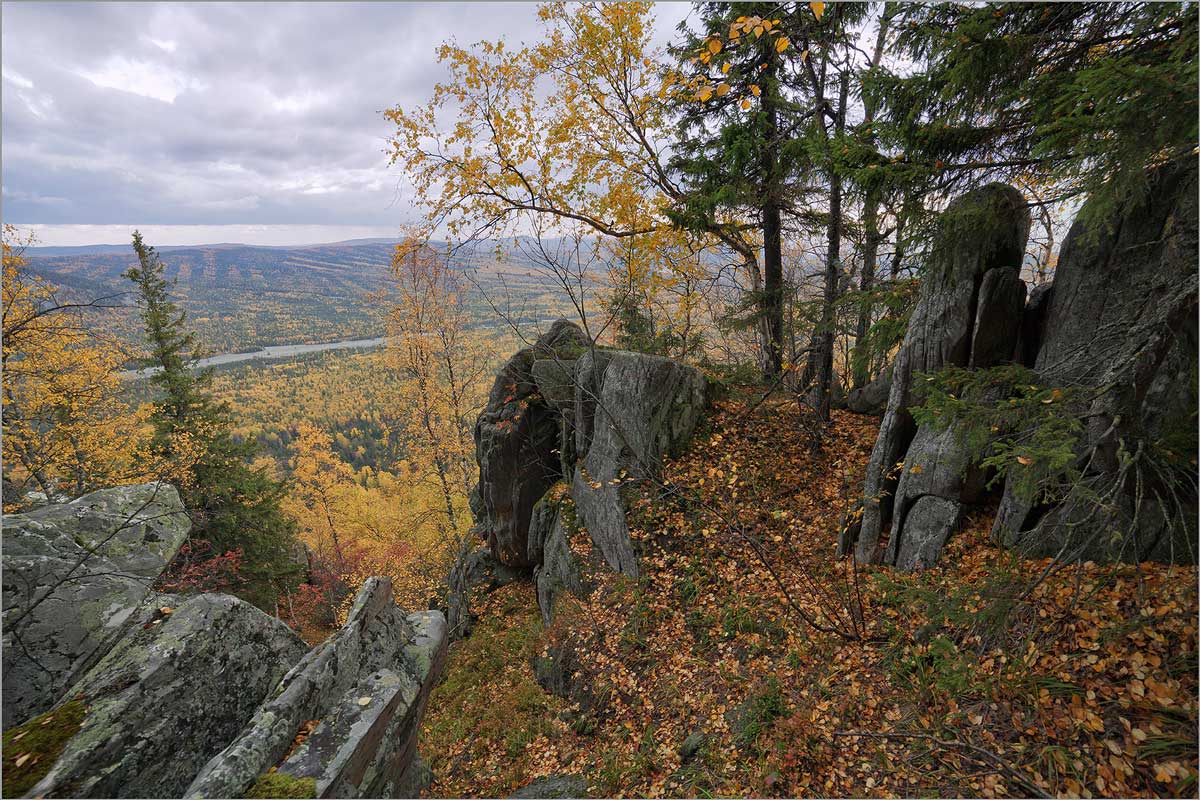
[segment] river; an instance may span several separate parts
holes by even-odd
[[[350,349],[369,349],[381,346],[386,343],[386,337],[370,338],[326,343],[267,346],[258,350],[240,353],[221,354],[201,359],[196,363],[195,368],[200,369],[208,367],[225,365],[252,360],[275,360],[291,358],[307,354],[331,350]],[[149,376],[159,371],[160,367],[141,370],[125,370],[120,373],[121,377],[130,379]]]
[[[267,346],[254,351],[216,355],[201,359],[195,364],[194,369],[225,365],[252,360],[280,360],[323,351],[347,349],[372,349],[384,345],[387,340],[385,336],[376,338],[351,340],[325,343]],[[146,377],[160,371],[160,367],[139,370],[126,370],[119,373],[122,378],[127,379]],[[519,323],[520,326],[552,324],[557,318],[546,319]]]

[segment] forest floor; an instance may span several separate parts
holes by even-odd
[[[591,796],[1197,796],[1197,572],[1192,566],[1074,564],[1045,574],[1049,561],[1017,559],[988,540],[993,510],[980,510],[952,540],[935,569],[912,575],[881,567],[854,572],[849,561],[835,558],[835,536],[858,491],[875,434],[875,420],[839,411],[816,451],[793,401],[772,399],[752,410],[753,398],[736,396],[719,403],[683,458],[667,465],[661,486],[645,487],[629,518],[641,555],[642,575],[636,581],[599,570],[587,576],[593,591],[587,599],[559,602],[553,626],[543,630],[531,585],[513,584],[480,598],[475,633],[451,647],[446,678],[433,694],[419,746],[436,775],[430,796],[505,796],[537,777],[573,773],[585,776]],[[533,662],[543,665],[543,683],[558,668],[556,695],[541,688]],[[586,532],[575,532],[571,549],[586,550]]]

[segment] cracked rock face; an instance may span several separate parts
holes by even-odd
[[[926,503],[908,525],[909,510],[926,496],[962,503],[970,477],[954,472],[967,461],[962,445],[951,433],[919,432],[911,414],[914,376],[950,366],[988,367],[1016,357],[1026,288],[1018,276],[1031,221],[1023,197],[1011,186],[993,183],[963,195],[948,206],[927,273],[903,343],[893,363],[889,397],[864,484],[863,515],[855,546],[855,557],[864,564],[889,560],[918,566],[929,560],[933,541],[945,542],[945,529],[957,526],[958,514],[924,514],[925,509],[945,504]],[[932,473],[906,483],[913,459],[933,463]],[[906,472],[899,474],[895,465],[905,461]],[[848,539],[840,543],[843,551],[852,545]]]
[[[682,453],[707,405],[707,381],[697,369],[665,357],[594,347],[576,326],[561,319],[532,347],[515,354],[499,373],[489,401],[475,426],[480,479],[471,503],[478,527],[500,562],[533,571],[542,618],[549,624],[556,596],[564,590],[578,596],[586,591],[580,565],[569,548],[563,504],[570,503],[572,530],[586,529],[596,563],[630,576],[638,575],[638,562],[626,519],[625,484],[659,476],[664,459]],[[461,620],[464,589],[454,589],[455,573],[451,573],[451,608]],[[563,481],[570,500],[558,494]]]
[[[1070,412],[1087,421],[1077,452],[1087,482],[1111,496],[1100,510],[1084,504],[1040,508],[1007,486],[992,535],[1000,541],[1034,555],[1062,554],[1067,558],[1196,561],[1196,495],[1194,466],[1189,466],[1190,478],[1169,484],[1161,479],[1162,468],[1150,468],[1148,461],[1163,443],[1190,439],[1192,452],[1179,455],[1195,457],[1197,333],[1197,162],[1192,156],[1154,170],[1145,193],[1125,199],[1099,219],[1087,203],[1065,239],[1052,288],[1039,298],[1041,325],[1035,367],[1042,385],[1086,390]],[[1123,460],[1141,450],[1143,460],[1122,471]]]
[[[561,443],[563,438],[561,413],[555,405],[565,399],[563,365],[570,363],[591,344],[577,325],[561,319],[531,347],[519,351],[501,368],[475,427],[476,456],[480,472],[477,500],[473,505],[477,527],[499,561],[512,568],[529,569],[527,534],[532,508],[550,486],[562,477]],[[541,392],[534,374],[534,369],[549,385]]]
[[[6,729],[48,709],[132,627],[144,618],[147,610],[140,608],[150,595],[149,588],[186,539],[191,525],[175,489],[164,482],[99,490],[62,505],[53,505],[25,514],[3,517],[3,724]]]
[[[668,358],[613,350],[602,355],[586,353],[578,363],[576,398],[576,449],[579,454],[570,490],[580,522],[612,569],[634,577],[639,572],[630,540],[620,488],[624,480],[652,478],[658,474],[664,457],[677,455],[688,441],[704,409],[706,385],[703,375],[693,368]]]
[[[397,796],[412,782],[417,730],[428,696],[444,665],[447,642],[446,618],[438,611],[406,614],[395,605],[390,580],[374,577],[364,583],[344,625],[328,639],[307,653],[278,683],[240,731],[221,741],[229,744],[211,757],[187,788],[185,797],[241,797],[262,773],[275,766],[292,777],[316,779],[318,796],[375,797]],[[322,720],[310,737],[311,745],[280,764],[303,722],[314,719]]]
[[[245,725],[262,700],[284,674],[307,651],[307,645],[283,623],[233,596],[205,593],[180,602],[178,598],[159,594],[154,602],[172,610],[171,614],[155,613],[152,620],[132,630],[70,690],[70,697],[81,697],[88,709],[80,731],[70,740],[49,774],[33,789],[34,796],[123,797],[179,797],[202,765]]]
[[[533,346],[515,354],[499,372],[491,394],[475,428],[480,480],[471,502],[477,525],[500,563],[524,570],[540,568],[546,558],[547,537],[556,522],[542,498],[561,479],[568,483],[581,526],[587,529],[597,550],[612,569],[633,576],[639,571],[625,519],[625,504],[620,493],[622,483],[657,476],[664,458],[682,451],[706,406],[706,381],[699,371],[669,358],[593,347],[577,325],[560,319]],[[566,575],[570,571],[557,560],[553,572]]]

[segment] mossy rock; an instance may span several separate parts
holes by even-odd
[[[80,729],[85,713],[83,702],[72,700],[62,706],[39,715],[21,725],[9,729],[3,733],[3,797],[19,797],[25,794],[44,777],[63,751],[66,744]]]
[[[301,778],[276,772],[269,772],[262,774],[246,793],[245,798],[316,798],[316,779],[312,777]]]

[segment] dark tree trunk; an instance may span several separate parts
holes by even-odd
[[[872,307],[866,296],[873,288],[877,268],[878,250],[880,239],[878,226],[879,198],[878,193],[872,192],[867,197],[864,206],[864,234],[863,259],[859,284],[859,291],[864,294],[857,323],[856,331],[852,386],[856,389],[866,385],[871,380],[869,355],[865,350],[865,339],[871,323]]]
[[[778,149],[778,97],[775,76],[777,57],[774,47],[763,47],[767,68],[763,77],[762,108],[764,124],[763,146],[760,163],[764,191],[761,211],[764,242],[764,283],[761,309],[765,320],[766,336],[765,378],[770,381],[778,377],[782,371],[783,355],[783,282],[781,214],[782,191]]]
[[[810,390],[808,402],[822,420],[829,420],[835,334],[835,304],[838,297],[842,227],[842,178],[835,170],[830,169],[830,197],[823,299],[820,328],[815,339],[815,346],[810,356],[811,372],[816,380]],[[835,129],[838,136],[844,132],[845,114],[849,84],[849,73],[844,72],[841,77]]]

